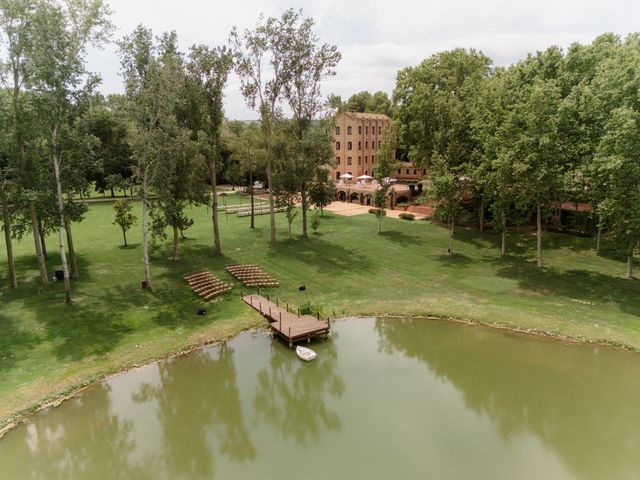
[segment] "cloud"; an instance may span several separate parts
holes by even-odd
[[[340,94],[345,98],[361,90],[392,92],[398,68],[415,65],[435,52],[456,47],[475,48],[490,56],[496,65],[507,65],[525,57],[527,53],[544,49],[554,44],[565,47],[575,41],[588,43],[601,33],[612,31],[623,36],[637,29],[636,19],[640,17],[640,2],[629,0],[540,0],[536,1],[496,0],[439,1],[383,0],[244,0],[240,2],[224,2],[205,0],[110,0],[114,13],[113,21],[119,29],[118,36],[130,32],[141,22],[158,33],[168,30],[177,30],[184,51],[193,43],[225,44],[233,24],[241,30],[254,26],[259,14],[278,15],[287,8],[301,9],[316,20],[316,31],[322,42],[337,44],[343,56],[336,76],[326,80],[323,92]],[[104,80],[102,89],[105,93],[122,92],[122,80],[118,77],[119,63],[115,46],[111,45],[103,51],[90,51],[89,68],[101,74]],[[226,112],[229,117],[242,119],[257,118],[257,114],[249,110],[239,92],[239,79],[232,77],[226,92]]]

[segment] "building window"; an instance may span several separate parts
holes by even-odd
[[[352,165],[352,157],[347,157],[347,165]]]
[[[361,135],[362,133],[362,126],[358,126],[358,134]]]
[[[368,156],[365,156],[365,164],[368,163]]]
[[[365,149],[368,149],[368,141],[365,141]]]
[[[368,175],[368,170],[365,170],[365,175]]]
[[[353,127],[349,126],[347,128],[347,134],[350,135],[352,134],[352,128]]]
[[[361,165],[361,157],[358,157],[358,165]]]
[[[406,173],[408,176],[409,172],[409,169],[406,169]]]
[[[362,148],[362,143],[360,140],[358,143],[358,150],[361,150]]]
[[[378,134],[380,135],[382,132],[382,128],[380,125],[378,128]]]
[[[340,135],[340,128],[341,127],[337,126],[335,128],[335,133],[336,135]]]
[[[347,142],[347,150],[352,150],[352,142]]]
[[[340,158],[338,155],[336,158],[336,165],[338,165],[339,167],[340,163]]]
[[[381,147],[381,143],[382,142],[378,141],[378,149],[382,148]]]
[[[398,169],[397,173],[400,174],[401,174],[401,169]]]
[[[413,174],[416,175],[417,174],[417,170],[415,169],[414,168]]]
[[[339,171],[337,172],[336,173],[336,180],[340,180],[340,177],[341,175]]]
[[[374,164],[375,162],[375,156],[372,155],[372,162],[370,163]]]
[[[340,150],[340,142],[336,142],[336,150]]]
[[[369,132],[369,128],[367,125],[365,128],[365,134],[368,134]]]

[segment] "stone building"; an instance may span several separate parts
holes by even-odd
[[[390,117],[384,114],[349,112],[343,112],[337,115],[333,129],[334,142],[333,147],[333,167],[330,174],[332,179],[336,183],[338,200],[351,202],[356,200],[360,203],[370,205],[372,201],[374,191],[377,187],[375,181],[358,181],[358,177],[367,176],[374,177],[380,149],[382,145],[384,130],[392,125],[392,121]],[[397,203],[405,203],[412,199],[412,193],[407,183],[421,180],[425,174],[424,170],[415,168],[411,162],[399,162],[398,166],[392,172],[392,176],[397,182],[392,189],[390,202],[392,207]],[[344,180],[344,174],[351,175],[352,179]]]

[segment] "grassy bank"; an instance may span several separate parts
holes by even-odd
[[[67,308],[60,282],[44,286],[37,281],[37,264],[31,253],[32,241],[28,238],[15,245],[20,286],[15,292],[6,288],[6,258],[0,252],[0,425],[13,415],[49,398],[112,372],[195,345],[224,338],[261,323],[261,319],[239,300],[240,286],[223,298],[207,305],[208,316],[195,315],[203,304],[190,292],[182,278],[187,273],[208,268],[226,281],[234,280],[223,270],[226,263],[255,262],[280,280],[281,286],[272,292],[294,306],[309,302],[323,307],[325,314],[338,316],[383,314],[448,316],[547,332],[560,336],[619,344],[640,350],[640,283],[622,278],[625,266],[619,259],[594,254],[591,239],[549,233],[545,240],[546,269],[538,269],[533,261],[535,236],[516,233],[509,238],[510,256],[499,258],[496,234],[460,229],[452,258],[447,255],[447,230],[432,223],[385,219],[383,235],[376,235],[377,223],[371,215],[347,218],[328,214],[321,222],[320,233],[307,240],[286,240],[286,220],[279,215],[280,244],[269,246],[268,216],[258,217],[255,230],[249,230],[249,218],[222,217],[223,258],[212,255],[210,215],[206,207],[191,211],[195,224],[182,244],[182,260],[171,262],[169,243],[162,242],[153,249],[154,292],[142,292],[141,236],[138,227],[128,235],[131,246],[123,249],[119,230],[112,223],[112,205],[92,204],[85,221],[74,228],[82,279],[73,284],[75,303]],[[50,273],[59,263],[53,236],[48,242]],[[303,293],[297,289],[300,283],[308,287]],[[294,233],[301,231],[298,218]]]

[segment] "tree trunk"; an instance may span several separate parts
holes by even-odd
[[[115,191],[113,186],[110,187],[111,194],[111,198],[115,198]]]
[[[172,226],[173,230],[173,260],[175,261],[179,260],[179,231],[178,226],[174,225]]]
[[[537,239],[536,237],[537,243],[537,263],[538,267],[543,267],[544,265],[542,253],[542,218],[541,205],[539,201],[537,204],[537,221],[536,219],[537,227]]]
[[[633,251],[632,251],[628,254],[627,259],[627,278],[632,279],[633,277]]]
[[[255,221],[254,216],[255,212],[254,207],[254,188],[253,175],[251,171],[250,174],[250,187],[251,209],[251,223],[250,228],[255,228]]]
[[[56,143],[56,130],[54,129],[52,133],[52,142],[54,150],[53,157],[53,162],[56,185],[59,220],[58,229],[58,234],[60,254],[63,272],[65,295],[65,302],[70,305],[72,301],[71,294],[71,289],[69,273],[65,249],[64,234],[64,226],[65,222],[64,213],[64,205],[63,201],[60,174],[59,160],[56,151],[55,153]]]
[[[306,185],[303,181],[301,188],[301,196],[302,218],[302,224],[303,236],[306,240],[308,238],[307,215],[307,211],[308,205],[307,207],[306,190]]]
[[[77,280],[79,277],[79,273],[73,240],[71,225],[70,221],[65,217],[65,228],[68,247],[69,252],[69,256],[71,271],[71,278]]]
[[[289,221],[288,224],[288,238],[291,239],[291,233],[292,221]]]
[[[271,241],[274,245],[277,241],[275,215],[275,209],[273,191],[272,164],[272,152],[271,137],[272,121],[270,117],[268,116],[266,124],[267,138],[267,169],[268,191],[270,218]]]
[[[35,246],[36,254],[38,261],[41,282],[44,284],[48,283],[48,279],[46,267],[46,260],[43,254],[40,236],[40,232],[38,227],[38,223],[37,214],[34,206],[30,206],[30,213],[31,223],[34,241]]]
[[[122,229],[124,244],[124,246],[127,247],[127,244],[126,231],[123,227]]]
[[[147,289],[152,289],[152,284],[150,270],[148,242],[148,167],[144,167],[143,176],[142,201],[143,213],[142,223],[143,237],[143,256],[144,278]]]
[[[45,259],[48,259],[48,251],[46,245],[46,239],[42,223],[41,217],[38,217],[38,227],[42,252]]]
[[[454,219],[451,219],[450,223],[449,240],[449,245],[448,254],[451,255],[453,254],[453,248],[452,250],[453,244],[454,232],[454,228],[455,222],[454,224]]]
[[[10,288],[14,289],[17,288],[17,281],[13,251],[11,233],[11,224],[9,212],[9,207],[4,186],[4,181],[0,181],[0,205],[2,208],[4,229],[9,275],[9,282]]]
[[[215,158],[212,156],[209,163],[212,201],[211,199],[213,228],[214,246],[215,253],[218,257],[222,254],[219,230],[218,211],[218,204],[216,172],[216,167]]]
[[[20,168],[20,172],[25,180],[28,176],[28,167],[26,161],[24,146],[24,142],[22,138],[22,114],[19,100],[21,84],[20,73],[21,67],[19,58],[12,62],[13,84],[13,92],[12,96],[13,112],[13,116],[15,131],[15,145],[17,148]],[[42,252],[36,212],[35,208],[32,203],[29,207],[32,231],[39,268],[41,282],[45,284],[49,282],[46,267],[46,262]]]
[[[481,234],[484,230],[484,202],[481,200],[479,208],[479,227]]]
[[[599,224],[598,226],[597,233],[596,249],[596,253],[598,253],[600,252],[601,240],[602,228]]]
[[[501,256],[504,256],[506,253],[506,219],[503,215],[502,223],[501,236]]]

